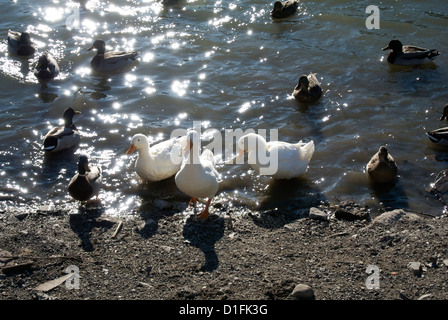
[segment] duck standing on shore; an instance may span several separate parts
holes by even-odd
[[[378,152],[372,156],[366,167],[366,171],[369,177],[373,183],[379,184],[383,184],[388,183],[393,181],[397,174],[398,168],[394,159],[389,153],[388,150],[385,146],[381,146]]]
[[[92,46],[86,50],[90,51],[90,50],[94,49],[98,49],[96,54],[91,61],[91,65],[92,69],[98,72],[104,72],[104,73],[121,71],[125,68],[129,66],[135,59],[139,52],[133,51],[108,51],[107,53],[105,49],[106,45],[104,40],[95,40]]]
[[[420,65],[427,62],[432,60],[441,53],[435,49],[428,49],[420,47],[409,45],[403,46],[399,40],[391,40],[388,45],[382,49],[383,51],[388,50],[393,50],[388,53],[387,57],[387,61],[391,64],[405,66],[411,66]]]
[[[273,9],[270,13],[271,17],[276,19],[280,19],[288,17],[296,13],[298,8],[299,2],[298,0],[290,0],[286,1],[275,1]]]
[[[20,32],[16,31],[8,30],[8,35],[7,39],[8,43],[8,50],[12,53],[19,56],[29,56],[33,55],[36,51],[36,47],[31,41],[30,34],[27,32]]]
[[[185,148],[185,157],[180,168],[175,177],[175,183],[179,190],[191,197],[191,199],[188,205],[193,204],[195,205],[198,198],[206,198],[208,199],[205,207],[202,212],[195,216],[201,219],[207,219],[209,215],[209,207],[212,199],[216,194],[219,188],[220,175],[215,168],[215,162],[212,151],[208,149],[206,149],[200,154],[200,139],[199,134],[195,131],[189,131],[187,134],[187,139]]]
[[[96,196],[96,200],[98,200],[98,196],[102,183],[102,168],[98,165],[90,166],[87,156],[83,155],[79,156],[78,168],[78,172],[74,176],[69,183],[68,187],[68,191],[71,196],[76,200],[82,201],[86,201],[90,200],[94,196]]]

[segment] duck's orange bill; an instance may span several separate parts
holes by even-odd
[[[132,144],[129,148],[126,153],[128,155],[132,154],[136,149],[135,145]]]

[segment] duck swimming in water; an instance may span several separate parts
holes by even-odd
[[[393,157],[389,154],[388,150],[385,146],[381,146],[378,152],[372,156],[366,167],[366,171],[369,177],[373,183],[382,184],[391,182],[396,177],[398,169],[395,161]]]
[[[139,52],[133,51],[110,51],[106,52],[105,49],[106,45],[104,40],[96,40],[93,44],[88,50],[97,49],[97,53],[91,61],[91,66],[93,70],[106,73],[111,72],[117,72],[122,70],[130,65],[135,59]]]
[[[388,50],[393,50],[388,53],[387,57],[387,61],[391,64],[405,66],[411,66],[420,65],[427,62],[432,60],[441,53],[435,49],[428,49],[410,45],[403,46],[399,40],[391,40],[388,45],[382,49],[383,51]]]
[[[314,74],[310,73],[308,76],[302,75],[299,79],[298,83],[294,89],[292,94],[296,100],[301,102],[308,103],[315,102],[321,98],[322,94],[322,89],[319,82]]]
[[[311,159],[315,150],[314,141],[305,142],[300,141],[296,143],[289,143],[281,141],[271,141],[267,142],[263,136],[255,133],[249,133],[239,138],[237,143],[238,151],[237,159],[241,159],[244,153],[248,153],[249,164],[259,174],[272,176],[273,179],[290,179],[298,177],[306,173]],[[271,172],[268,165],[259,160],[263,157],[270,160],[268,164],[272,166],[273,171]]]
[[[139,153],[135,165],[137,175],[143,180],[148,181],[160,181],[171,177],[177,173],[180,168],[182,160],[182,149],[187,137],[176,137],[157,143],[150,147],[148,139],[145,135],[138,133],[133,136],[132,139],[131,144],[126,153],[127,155],[131,155],[135,150]]]
[[[296,12],[298,8],[299,1],[297,0],[289,0],[287,1],[275,1],[273,9],[270,13],[271,17],[276,19],[280,19],[288,17],[296,13]]]
[[[16,31],[8,30],[8,38],[7,36],[8,44],[8,50],[12,53],[19,56],[30,56],[34,54],[36,50],[35,45],[31,41],[30,34],[27,32],[20,32]]]
[[[34,70],[34,73],[37,78],[41,80],[47,80],[55,78],[59,73],[60,71],[58,64],[48,51],[44,51],[46,52],[40,56],[37,64]]]
[[[76,146],[80,141],[80,135],[77,128],[73,123],[73,116],[81,113],[72,109],[74,108],[67,108],[64,112],[63,116],[64,122],[64,126],[58,126],[51,129],[44,137],[43,148],[45,152],[55,152],[71,148]]]

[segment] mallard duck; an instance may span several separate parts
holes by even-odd
[[[176,174],[180,168],[182,161],[182,149],[187,137],[179,137],[160,142],[150,147],[149,145],[148,138],[142,134],[135,134],[132,139],[131,144],[126,153],[128,155],[132,154],[137,149],[138,155],[135,165],[137,174],[141,179],[151,181],[158,181],[166,179]]]
[[[102,183],[102,168],[98,165],[93,166],[89,166],[88,157],[82,154],[79,158],[78,167],[78,171],[71,180],[68,185],[68,192],[75,200],[84,201],[90,200],[94,196],[96,196],[96,200],[98,200],[98,196]]]
[[[21,56],[30,56],[34,54],[36,50],[35,46],[31,41],[30,34],[26,32],[20,32],[16,31],[8,30],[8,38],[7,36],[8,44],[8,50],[12,53]]]
[[[185,156],[180,169],[176,174],[175,178],[175,182],[180,191],[191,197],[189,204],[195,204],[197,198],[208,198],[206,205],[202,212],[197,215],[198,218],[207,219],[209,215],[209,207],[212,199],[216,194],[218,192],[220,175],[215,168],[215,162],[212,151],[206,148],[200,155],[200,139],[199,134],[195,131],[189,131],[187,134],[187,139],[185,149]]]
[[[275,0],[273,9],[270,13],[271,17],[277,19],[285,18],[295,14],[298,8],[299,2],[298,0],[289,0],[287,1],[276,1]]]
[[[388,50],[393,50],[388,53],[387,57],[387,61],[391,64],[405,66],[411,66],[420,65],[433,59],[441,53],[435,49],[428,49],[410,45],[403,46],[399,40],[391,40],[388,45],[382,49],[383,51]]]
[[[55,78],[59,73],[60,71],[58,64],[48,51],[44,51],[46,52],[40,56],[37,64],[34,70],[34,73],[37,78],[43,80],[47,80]]]
[[[67,108],[64,112],[63,116],[64,122],[64,126],[58,126],[51,129],[44,137],[43,146],[43,150],[47,152],[55,152],[71,148],[75,146],[79,143],[80,139],[80,135],[77,128],[73,123],[73,119],[74,115],[82,113],[81,112],[73,110],[73,108]]]
[[[398,169],[395,161],[393,157],[389,154],[388,150],[385,146],[381,146],[376,154],[374,154],[366,166],[366,171],[368,175],[372,182],[382,184],[391,182],[396,177]]]
[[[106,45],[104,40],[95,40],[92,46],[86,50],[97,49],[97,53],[91,61],[91,66],[93,70],[100,72],[115,72],[120,71],[129,66],[138,54],[136,51],[128,52],[130,51],[113,51],[105,52]]]
[[[427,132],[427,135],[431,142],[433,142],[435,144],[442,146],[448,146],[448,127],[445,127],[437,129]]]
[[[290,179],[301,176],[308,170],[308,166],[315,149],[313,140],[307,143],[300,141],[296,143],[290,143],[279,141],[273,141],[267,142],[263,136],[254,133],[250,133],[240,137],[237,144],[238,148],[238,154],[237,159],[241,159],[244,153],[248,152],[248,162],[252,168],[262,175],[270,175],[275,179]],[[260,161],[264,158],[270,161]],[[262,164],[262,162],[270,162],[266,164]]]
[[[301,102],[308,103],[315,102],[321,98],[322,94],[322,89],[320,84],[316,77],[312,72],[308,76],[302,75],[299,79],[298,83],[294,89],[292,94],[295,99]]]
[[[448,104],[446,104],[443,110],[443,114],[441,118],[440,119],[441,121],[445,119],[447,119],[448,121]]]

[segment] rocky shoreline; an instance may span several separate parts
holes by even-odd
[[[399,209],[385,212],[372,218],[367,209],[348,202],[306,209],[299,215],[281,211],[259,212],[216,205],[207,221],[195,219],[192,209],[183,214],[171,209],[159,208],[147,216],[124,218],[107,217],[94,207],[85,209],[83,214],[71,214],[59,208],[42,208],[26,212],[0,211],[0,300],[203,300],[372,300],[448,300],[448,226],[446,216],[432,217]]]

